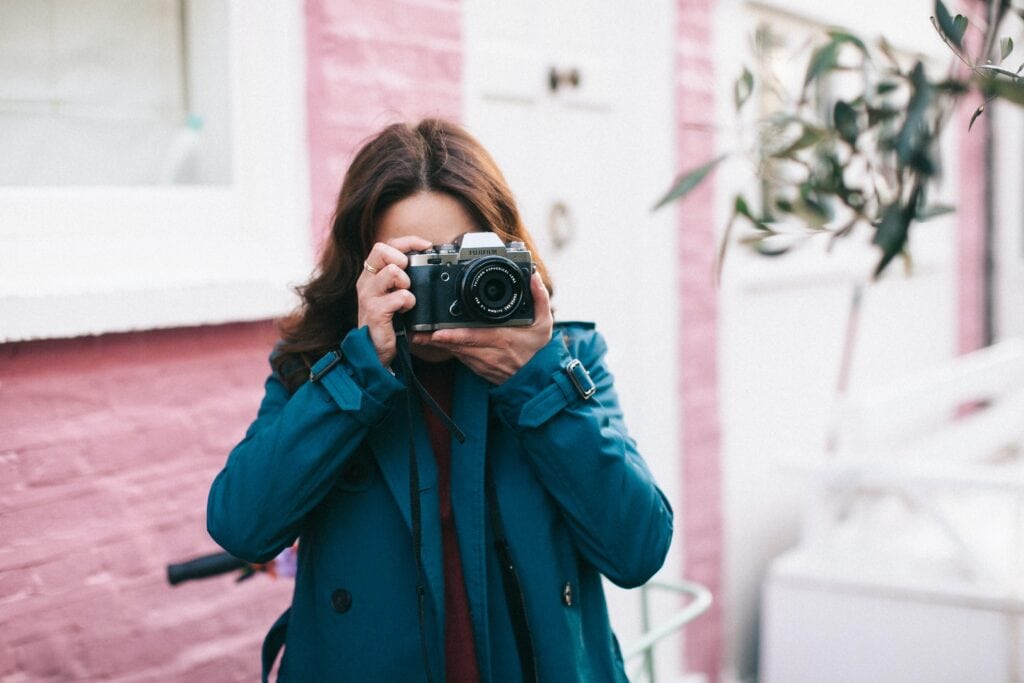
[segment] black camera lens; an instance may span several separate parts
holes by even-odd
[[[506,258],[494,256],[477,259],[467,266],[463,274],[459,291],[464,310],[474,319],[486,322],[501,322],[514,316],[523,300],[526,282],[522,272],[516,264]]]
[[[506,298],[506,294],[508,290],[507,281],[496,278],[491,278],[482,285],[481,292],[483,298],[489,305],[499,305]]]

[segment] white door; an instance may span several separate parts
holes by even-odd
[[[994,126],[995,136],[993,147],[993,177],[994,221],[991,235],[994,273],[992,293],[994,336],[999,339],[1011,336],[1024,337],[1024,153],[1024,109],[1011,105],[1000,104],[994,111],[990,124]]]
[[[677,429],[678,405],[675,388],[676,265],[672,210],[652,214],[651,207],[674,176],[672,49],[673,5],[665,0],[639,5],[622,0],[542,2],[538,0],[470,0],[465,3],[466,71],[465,123],[494,155],[518,200],[520,210],[554,279],[556,317],[561,320],[594,320],[609,342],[609,357],[630,429],[668,496],[673,499],[680,476]],[[636,595],[612,596],[613,620],[625,646],[636,631],[632,618]]]

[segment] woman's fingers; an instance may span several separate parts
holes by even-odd
[[[380,296],[396,289],[409,289],[411,282],[405,270],[394,264],[388,264],[373,275],[366,270],[357,281],[357,290],[361,299]]]
[[[365,318],[362,323],[371,326],[382,326],[391,331],[391,320],[396,313],[407,311],[415,305],[415,296],[407,289],[398,289],[377,297],[368,302],[364,309]]]
[[[534,302],[534,326],[539,325],[549,325],[552,319],[552,314],[550,302],[550,295],[539,273],[534,273],[530,280],[531,291]]]
[[[415,236],[405,236],[391,240],[387,243],[379,242],[374,245],[364,262],[364,268],[356,283],[359,304],[358,325],[367,327],[382,364],[386,366],[394,359],[396,342],[392,321],[394,314],[407,311],[415,305],[415,296],[408,290],[412,283],[405,270],[408,264],[406,252],[424,250],[432,245],[428,240]]]
[[[416,236],[405,236],[391,240],[387,243],[376,242],[365,260],[366,272],[371,272],[370,268],[380,271],[391,263],[404,270],[409,262],[405,252],[422,250],[431,246],[429,240]]]
[[[360,306],[359,325],[366,326],[379,358],[383,365],[388,366],[393,359],[396,351],[396,340],[392,320],[396,313],[407,311],[415,305],[415,296],[407,289],[397,289],[388,293],[369,299],[366,304]]]
[[[431,247],[432,243],[428,239],[413,235],[409,235],[389,240],[387,244],[393,248],[403,253],[411,251],[420,251]]]
[[[408,259],[404,252],[388,244],[378,242],[372,247],[370,252],[364,262],[364,275],[376,275],[388,265],[395,265],[401,269],[405,268],[408,262]]]

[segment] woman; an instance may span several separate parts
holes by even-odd
[[[361,148],[344,178],[329,239],[314,278],[300,290],[302,305],[282,326],[258,416],[211,486],[208,505],[208,531],[228,552],[252,562],[265,562],[299,539],[298,566],[293,604],[272,629],[264,646],[264,678],[283,642],[281,679],[299,681],[625,681],[621,657],[609,624],[600,574],[625,588],[642,584],[660,568],[670,544],[672,512],[628,436],[604,356],[605,342],[590,324],[553,322],[546,274],[498,167],[478,142],[455,124],[427,119],[416,126],[391,125]],[[529,283],[535,317],[530,325],[448,329],[397,336],[395,322],[417,304],[409,282],[407,253],[454,241],[463,233],[493,230],[504,242],[521,241],[533,254],[537,272]],[[414,361],[404,363],[406,345]]]

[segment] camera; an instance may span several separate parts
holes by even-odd
[[[531,254],[522,242],[505,243],[494,232],[473,232],[462,235],[452,244],[436,245],[426,250],[409,253],[408,275],[411,281],[410,291],[416,296],[416,305],[403,315],[407,330],[418,332],[449,328],[514,326],[525,326],[533,323],[534,308],[529,281],[535,269]]]

